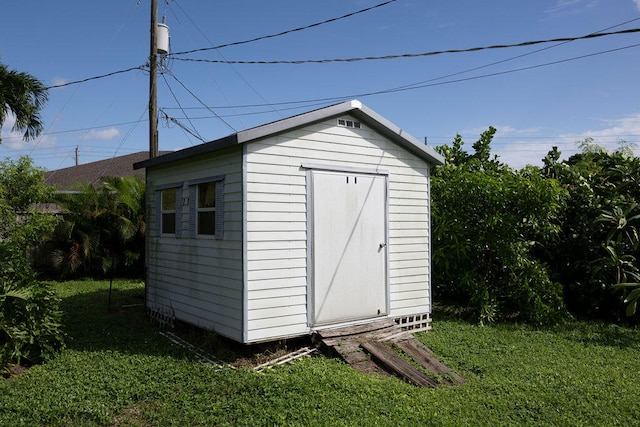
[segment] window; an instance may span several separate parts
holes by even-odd
[[[189,205],[189,238],[195,238],[201,236],[206,238],[213,237],[216,239],[224,239],[224,176],[216,176],[194,180],[189,182],[189,198],[191,202]]]
[[[176,208],[177,188],[169,188],[161,190],[161,230],[162,234],[176,234]]]
[[[216,181],[202,183],[197,185],[197,234],[204,235],[216,235]]]

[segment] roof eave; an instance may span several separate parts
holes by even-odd
[[[348,113],[353,115],[393,140],[409,151],[430,163],[435,165],[444,164],[444,158],[431,147],[421,144],[418,140],[367,107],[357,100],[352,100],[308,112],[242,131],[217,140],[175,152],[134,164],[135,169],[151,167],[166,163],[185,159],[194,156],[211,152],[256,140],[284,132],[333,117]]]
[[[182,160],[190,157],[213,152],[238,145],[238,134],[232,134],[222,138],[184,149],[176,151],[143,161],[133,164],[134,169],[148,168],[171,162]]]

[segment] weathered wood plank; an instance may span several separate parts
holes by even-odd
[[[395,321],[391,319],[385,319],[380,321],[340,328],[322,329],[315,332],[323,339],[342,337],[352,336],[367,333],[372,333],[372,332],[389,328],[396,326]]]
[[[383,344],[378,342],[365,342],[361,346],[381,363],[393,372],[409,382],[422,387],[437,387],[437,382],[420,371]]]
[[[464,383],[464,379],[451,370],[446,366],[435,358],[429,349],[414,339],[403,341],[394,344],[405,353],[420,364],[426,369],[442,377],[443,380],[450,384],[460,384]]]

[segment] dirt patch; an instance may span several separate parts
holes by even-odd
[[[3,380],[5,380],[9,381],[14,379],[18,377],[28,370],[30,368],[29,367],[21,365],[11,365],[7,368],[7,372],[3,373],[0,376]]]
[[[139,419],[142,414],[142,410],[135,406],[131,406],[133,407],[128,407],[124,409],[120,415],[115,416],[113,422],[112,427],[117,427],[121,426],[130,425],[135,421],[139,420]]]
[[[236,367],[253,368],[306,347],[313,347],[310,336],[288,339],[256,344],[242,344],[208,331],[186,324],[178,324],[171,332],[203,354],[222,363]]]

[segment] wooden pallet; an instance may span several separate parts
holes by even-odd
[[[396,375],[420,387],[436,387],[442,385],[450,385],[461,384],[465,381],[435,358],[432,352],[409,332],[405,331],[390,318],[385,320],[354,326],[340,328],[324,329],[316,331],[315,338],[322,350],[332,356],[337,356],[356,369],[369,373],[383,373]]]

